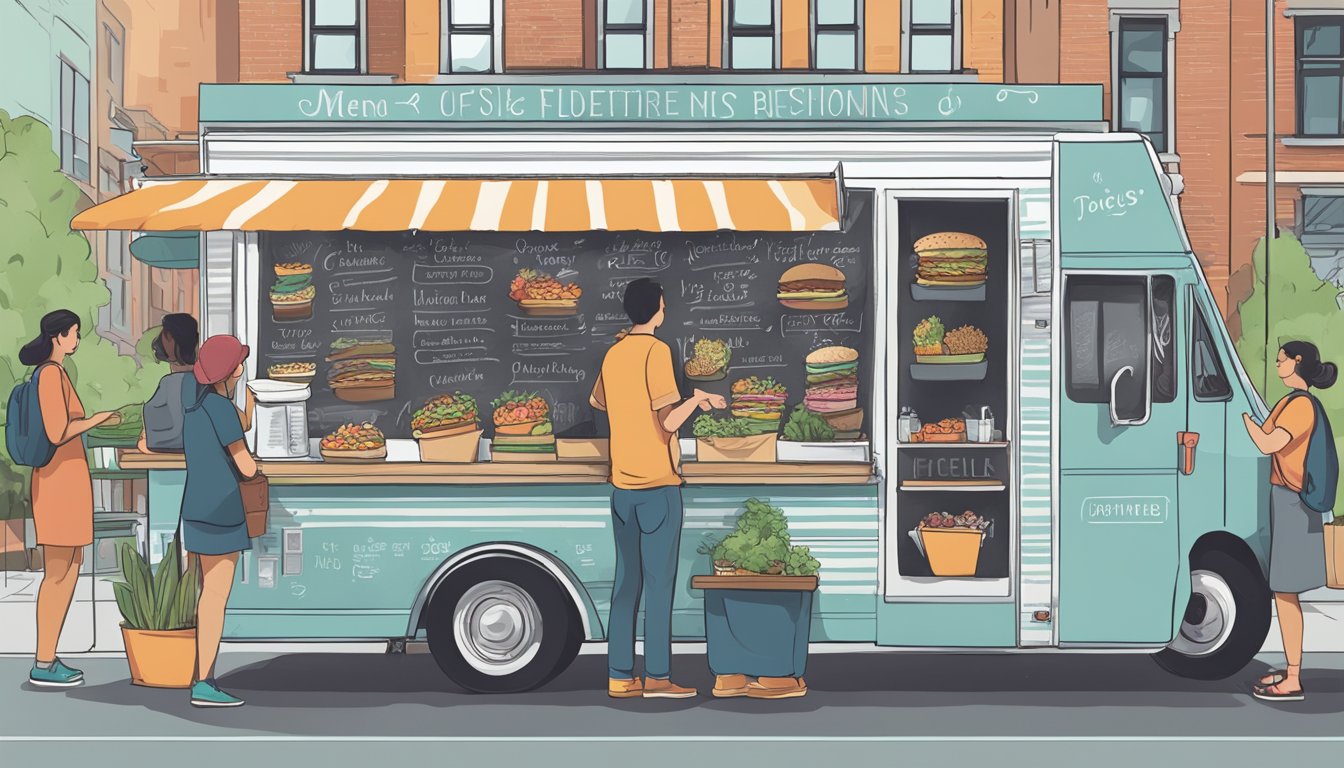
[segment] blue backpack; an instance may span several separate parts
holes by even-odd
[[[1290,396],[1305,395],[1312,403],[1315,414],[1314,426],[1308,441],[1303,486],[1299,496],[1304,505],[1313,511],[1323,514],[1332,512],[1335,505],[1339,471],[1337,450],[1330,423],[1319,400],[1308,392],[1299,391]]]
[[[29,379],[15,386],[9,397],[5,433],[7,451],[15,464],[37,468],[46,466],[52,459],[58,447],[47,437],[42,418],[37,380],[40,369],[51,363],[44,363],[37,368]]]

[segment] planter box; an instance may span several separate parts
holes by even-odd
[[[697,576],[692,578],[692,588],[704,590],[704,612],[708,662],[714,675],[742,674],[755,677],[802,677],[806,670],[813,598],[818,581],[816,576]]]
[[[780,440],[777,445],[777,461],[782,462],[829,462],[852,463],[870,463],[869,442],[798,442]]]
[[[933,574],[940,577],[971,577],[975,576],[979,555],[985,536],[985,531],[971,528],[931,528],[921,525],[918,530],[919,539]]]
[[[696,438],[696,460],[700,462],[775,462],[777,458],[778,434],[766,434],[746,437],[730,437]]]
[[[166,631],[132,630],[122,625],[121,629],[133,684],[148,687],[185,689],[191,686],[196,664],[196,628]]]

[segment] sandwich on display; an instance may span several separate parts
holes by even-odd
[[[335,397],[346,402],[368,402],[394,399],[396,395],[395,383],[396,371],[395,345],[387,338],[363,339],[341,337],[332,342],[326,361],[329,365],[327,377],[328,383]]]
[[[273,364],[267,367],[267,377],[274,380],[308,384],[314,379],[316,371],[316,363],[308,361],[294,361]]]
[[[985,285],[988,256],[987,245],[983,239],[964,232],[939,232],[921,238],[914,243],[913,249],[917,260],[916,273],[916,284],[927,287],[966,288]]]
[[[847,308],[849,299],[846,287],[844,273],[834,266],[820,263],[804,263],[789,268],[779,278],[777,297],[782,306],[792,309],[806,311],[837,311]]]
[[[353,423],[345,423],[320,440],[320,455],[327,461],[353,463],[384,460],[387,455],[386,438],[380,429],[370,422]]]
[[[808,354],[805,360],[807,376],[803,403],[806,409],[824,419],[835,433],[834,440],[858,440],[863,418],[863,411],[858,404],[858,365],[859,353],[854,349],[842,346],[827,346],[815,350]]]
[[[549,416],[550,406],[538,393],[508,390],[492,401],[494,434],[491,444],[491,457],[493,461],[556,461],[556,440],[552,423]]]
[[[748,432],[753,434],[774,433],[779,431],[787,400],[787,388],[772,377],[751,376],[737,381],[731,387],[730,412],[733,418],[741,420]]]
[[[274,264],[275,280],[269,291],[269,298],[272,304],[273,319],[279,322],[311,319],[316,291],[312,281],[312,266],[301,262],[288,262]]]
[[[699,339],[694,344],[692,357],[684,363],[684,375],[689,381],[708,382],[722,380],[726,377],[731,355],[731,351],[726,342],[716,339]]]
[[[567,316],[577,314],[578,299],[582,296],[582,290],[578,284],[571,281],[564,284],[555,276],[530,268],[522,268],[510,283],[509,298],[516,302],[523,313],[530,316]]]

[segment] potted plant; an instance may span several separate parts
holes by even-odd
[[[692,588],[703,589],[708,662],[716,676],[715,697],[791,698],[806,695],[805,675],[813,598],[817,585],[819,564],[806,546],[792,545],[784,511],[754,497],[747,501],[733,531],[719,540],[707,540],[698,551],[711,557],[714,575],[693,577]]]
[[[169,551],[154,571],[146,560],[129,542],[123,542],[117,551],[123,580],[113,584],[115,598],[123,619],[121,627],[133,684],[161,688],[189,688],[194,677],[196,657],[196,633],[195,622],[200,576],[199,567],[194,557],[186,570],[182,570],[179,540],[175,537]]]

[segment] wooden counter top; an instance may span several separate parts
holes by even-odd
[[[375,462],[367,464],[334,463],[306,460],[277,461],[262,460],[258,463],[273,485],[501,484],[606,484],[609,467],[604,463],[570,462],[486,462],[467,464],[407,462]],[[864,463],[826,463],[684,462],[681,471],[688,485],[745,485],[758,484],[781,485],[864,484],[873,480],[872,465]],[[145,455],[133,450],[119,452],[118,463],[123,470],[181,470],[185,466],[182,457],[168,454]]]

